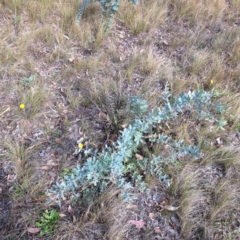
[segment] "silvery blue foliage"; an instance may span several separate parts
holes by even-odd
[[[164,101],[163,107],[153,110],[147,114],[147,102],[140,98],[136,97],[131,100],[131,111],[136,113],[136,117],[132,124],[123,130],[118,140],[111,146],[107,146],[105,150],[101,152],[95,149],[84,150],[86,161],[82,166],[78,165],[70,176],[65,176],[65,179],[53,187],[50,192],[55,195],[59,202],[68,194],[83,197],[90,197],[96,193],[97,194],[104,191],[109,184],[115,184],[122,189],[122,195],[127,200],[133,199],[132,189],[134,184],[140,191],[144,191],[148,187],[144,181],[144,174],[147,173],[157,177],[169,186],[170,184],[170,178],[164,172],[164,167],[169,164],[175,164],[177,160],[187,156],[196,159],[200,157],[201,152],[197,146],[186,146],[183,141],[173,141],[171,137],[167,135],[154,133],[152,129],[163,122],[176,119],[181,114],[185,114],[186,112],[196,119],[208,121],[212,123],[216,122],[218,125],[218,121],[214,116],[215,113],[222,113],[223,109],[219,104],[217,105],[211,100],[215,97],[214,90],[207,92],[203,90],[191,91],[187,93],[183,93],[178,96],[172,96],[170,93],[167,85],[161,97]],[[168,146],[167,154],[156,156],[151,153],[139,160],[136,156],[139,150],[147,146],[147,144],[156,144],[160,146]],[[131,175],[131,182],[127,179],[126,174]]]
[[[113,15],[117,13],[119,8],[120,0],[84,0],[80,6],[79,6],[76,17],[76,22],[77,24],[80,23],[80,20],[84,12],[84,11],[88,5],[94,2],[99,2],[101,6],[102,10],[102,15],[108,18],[108,26],[109,24],[110,26]],[[136,5],[137,3],[138,5],[138,0],[129,0],[127,1],[131,2]]]
[[[132,97],[131,101],[130,102],[131,111],[136,117],[140,117],[145,114],[146,114],[147,110],[148,110],[148,106],[147,101],[141,98],[136,96],[137,97]]]

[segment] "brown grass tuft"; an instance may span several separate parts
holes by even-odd
[[[148,1],[144,0],[139,2],[141,3],[140,4],[135,6],[131,3],[129,3],[126,1],[122,3],[119,12],[118,17],[121,22],[122,22],[131,30],[132,34],[137,35],[142,32],[147,32],[154,28],[159,26],[160,24],[164,24],[166,20],[167,10],[167,6],[166,2],[161,0],[157,1],[152,0]]]

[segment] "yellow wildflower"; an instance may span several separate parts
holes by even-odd
[[[215,83],[214,82],[211,78],[210,83],[211,84]]]
[[[79,143],[78,145],[79,149],[82,149],[84,145],[83,143]]]
[[[25,103],[24,105],[23,103],[19,105],[20,109],[24,109],[25,107]]]

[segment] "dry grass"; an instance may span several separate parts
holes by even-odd
[[[45,113],[42,110],[45,102],[47,98],[47,90],[42,87],[33,87],[28,90],[25,90],[25,92],[20,93],[20,98],[19,105],[22,104],[23,104],[26,106],[22,109],[19,107],[18,111],[19,115],[23,117],[24,119],[31,120],[37,115]]]
[[[7,156],[11,163],[13,164],[16,175],[17,178],[21,178],[25,173],[27,169],[27,165],[31,155],[35,146],[34,145],[27,147],[22,143],[20,142],[14,141],[14,142],[10,140],[5,140],[4,143],[4,147],[7,154]]]
[[[224,18],[225,12],[228,8],[228,3],[224,0],[218,0],[220,1],[215,0],[213,1],[209,0],[202,2],[204,1],[195,1],[185,0],[187,1],[182,0],[178,1],[172,0],[170,2],[172,10],[171,11],[172,16],[179,21],[186,20],[192,25],[200,23],[206,23],[206,19],[209,20],[207,24],[211,25],[215,25],[221,23],[221,22]]]
[[[182,226],[182,235],[187,239],[239,239],[236,222],[239,205],[239,143],[235,133],[240,132],[240,77],[239,0],[207,0],[203,1],[191,0],[139,0],[140,4],[135,6],[127,1],[121,1],[120,11],[114,18],[113,24],[107,35],[104,30],[105,23],[101,18],[100,3],[94,3],[88,6],[78,26],[75,22],[75,15],[79,4],[78,0],[71,1],[1,0],[0,5],[0,132],[1,166],[5,171],[4,182],[12,176],[17,176],[15,180],[7,182],[11,190],[8,196],[12,202],[12,215],[6,224],[5,239],[26,237],[30,239],[41,239],[26,232],[28,227],[33,227],[45,205],[46,197],[44,193],[55,183],[64,167],[75,167],[76,159],[72,156],[78,139],[85,136],[99,141],[98,135],[104,135],[102,144],[115,139],[122,125],[132,120],[127,103],[130,96],[139,95],[147,99],[152,109],[161,105],[160,93],[168,81],[171,92],[175,94],[194,89],[202,88],[206,90],[217,89],[222,95],[220,99],[226,106],[225,118],[228,122],[225,131],[217,131],[215,126],[210,128],[207,123],[199,126],[185,118],[163,127],[166,132],[174,135],[176,139],[182,139],[189,144],[197,143],[204,151],[203,159],[198,162],[180,163],[176,166],[171,166],[168,170],[173,176],[172,193],[176,194]],[[108,192],[87,208],[75,204],[73,212],[67,210],[69,201],[58,210],[67,216],[61,218],[57,231],[52,239],[87,239],[91,236],[100,239],[123,239],[131,231],[125,223],[128,219],[128,211],[118,197],[118,190],[110,188]],[[93,123],[101,124],[102,128],[97,128]],[[25,105],[24,109],[18,108],[21,103]],[[162,149],[156,149],[156,153],[160,153]],[[151,176],[148,182],[152,182]]]
[[[221,236],[225,235],[225,239],[230,236],[237,240],[236,227],[233,219],[239,205],[239,187],[237,183],[239,176],[238,170],[239,166],[239,151],[232,152],[234,151],[231,149],[218,149],[220,150],[211,151],[205,158],[203,165],[193,164],[187,164],[183,169],[177,178],[177,180],[174,184],[175,188],[181,196],[181,200],[182,232],[187,239],[193,236],[205,239],[211,239],[217,236]],[[223,227],[222,233],[218,227],[222,224],[224,225],[224,221],[228,222],[228,227]],[[216,169],[219,169],[216,176]],[[216,163],[221,165],[213,165]],[[225,230],[229,233],[224,233]]]
[[[150,0],[151,1],[142,0],[139,5],[133,6],[131,3],[125,2],[121,5],[120,10],[118,16],[119,20],[125,24],[130,30],[132,34],[137,35],[142,32],[147,32],[157,27],[162,24],[164,24],[166,20],[167,10],[167,5],[166,1],[162,0],[158,1]]]
[[[74,222],[70,222],[66,223],[65,221],[60,222],[59,230],[61,234],[57,234],[55,239],[59,239],[63,240],[73,238],[77,238],[87,240],[91,236],[95,238],[106,239],[123,239],[129,229],[129,225],[126,225],[128,215],[127,204],[122,202],[118,196],[119,190],[111,186],[109,191],[100,196],[97,204],[89,204],[89,206],[84,213],[83,211],[80,215],[75,215],[74,211],[72,214],[73,215]],[[119,210],[122,209],[122,212]]]

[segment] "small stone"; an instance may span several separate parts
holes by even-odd
[[[45,155],[45,150],[43,150],[38,154],[42,157],[46,156]]]
[[[153,201],[158,202],[160,202],[161,198],[162,197],[158,194],[154,194],[153,197]]]

